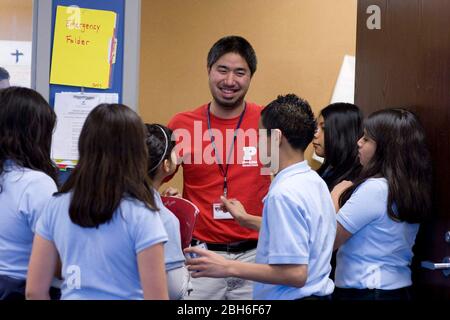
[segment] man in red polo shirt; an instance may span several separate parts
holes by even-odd
[[[240,226],[230,214],[221,210],[221,195],[240,200],[248,211],[261,217],[262,209],[262,199],[267,193],[270,183],[270,176],[262,173],[262,166],[258,159],[258,123],[262,107],[244,100],[257,64],[256,56],[253,48],[244,38],[237,36],[227,36],[217,41],[210,49],[207,60],[207,68],[212,101],[193,110],[177,114],[171,119],[169,126],[174,132],[177,142],[178,155],[182,158],[183,174],[183,197],[195,203],[201,209],[195,226],[193,245],[205,241],[209,250],[215,251],[229,259],[234,259],[246,262],[254,262],[258,236],[258,232]],[[188,299],[252,299],[252,285],[251,281],[234,278],[219,279],[201,278],[192,280],[193,290]]]

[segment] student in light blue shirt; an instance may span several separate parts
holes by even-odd
[[[308,103],[292,94],[280,96],[262,111],[260,126],[270,138],[268,145],[259,150],[270,150],[271,166],[277,173],[264,200],[264,206],[262,220],[258,222],[247,213],[238,200],[230,200],[222,197],[225,207],[235,216],[245,217],[249,219],[248,225],[260,229],[256,258],[256,263],[245,263],[227,260],[211,252],[195,248],[189,248],[184,251],[202,255],[201,259],[189,259],[187,263],[193,272],[191,277],[238,277],[255,281],[254,288],[254,299],[329,299],[335,286],[329,277],[331,269],[330,261],[336,228],[336,219],[332,201],[327,186],[317,173],[311,170],[304,158],[304,151],[313,138],[316,126],[313,114]],[[279,151],[279,160],[276,154],[273,150]],[[275,161],[279,164],[278,168],[274,168]]]
[[[317,171],[318,173],[326,183],[331,192],[336,185],[344,180],[351,181],[358,177],[362,167],[359,161],[357,142],[363,135],[363,130],[362,126],[363,120],[363,116],[358,106],[350,103],[337,102],[329,105],[321,110],[317,119],[317,128],[312,143],[316,155],[323,158],[324,162]],[[333,252],[331,263],[332,267],[331,278],[334,279],[336,264],[336,252]]]
[[[127,106],[116,104],[103,104],[96,107],[88,116],[80,134],[79,143],[79,162],[66,182],[61,188],[60,193],[51,199],[38,222],[30,263],[26,293],[28,299],[46,299],[52,275],[56,268],[57,256],[61,258],[63,282],[61,299],[168,299],[164,262],[164,244],[167,240],[167,235],[157,209],[147,172],[148,162],[145,141],[146,130],[139,116]]]
[[[426,145],[424,131],[415,115],[405,109],[388,109],[372,113],[364,124],[364,136],[358,141],[360,162],[363,167],[360,177],[353,184],[345,181],[334,188],[332,195],[338,212],[337,217],[337,231],[335,248],[339,248],[337,256],[337,267],[335,276],[336,286],[335,299],[391,300],[410,299],[411,273],[410,266],[413,255],[412,249],[420,224],[431,210],[431,165],[429,152]]]
[[[177,161],[175,150],[175,141],[171,141],[172,130],[162,125],[156,124],[145,124],[148,132],[146,141],[148,149],[149,159],[149,175],[152,180],[153,187],[155,191],[155,200],[159,209],[160,216],[168,235],[168,240],[164,246],[166,271],[168,284],[169,296],[171,300],[183,299],[188,292],[190,275],[185,266],[185,258],[182,250],[181,243],[180,226],[178,218],[168,209],[164,205],[158,192],[158,190],[165,178],[171,175],[176,171]]]
[[[56,115],[41,95],[31,89],[14,87],[0,90],[0,300],[7,299],[25,299],[25,283],[27,276],[28,266],[36,223],[46,203],[57,190],[56,183],[56,169],[50,158],[50,148],[52,133],[56,119]]]

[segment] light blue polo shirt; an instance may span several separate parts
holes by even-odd
[[[375,289],[392,290],[412,285],[410,265],[413,255],[412,249],[419,228],[419,224],[411,224],[404,222],[396,222],[389,217],[387,211],[388,185],[385,178],[371,178],[359,186],[338,213],[337,220],[352,235],[339,249],[337,255],[337,264],[335,276],[336,286],[340,288]]]
[[[130,198],[123,198],[111,221],[101,225],[97,228],[83,228],[73,223],[69,216],[69,209],[71,193],[65,193],[52,198],[38,222],[36,232],[40,236],[54,243],[62,261],[62,273],[64,280],[61,299],[113,300],[118,299],[143,299],[143,293],[141,285],[137,261],[137,255],[143,250],[159,243],[167,242],[167,235],[159,214],[149,209],[140,201]]]
[[[4,171],[0,177],[0,184],[1,188],[0,197],[0,275],[3,275],[18,279],[26,279],[36,223],[42,212],[43,208],[51,197],[53,193],[57,191],[57,187],[54,181],[48,176],[45,173],[18,166],[11,161],[6,161],[4,165]]]
[[[290,166],[279,172],[273,180],[264,202],[262,221],[257,248],[256,263],[267,264],[301,264],[308,265],[308,272],[306,284],[302,288],[298,288],[281,285],[264,284],[255,282],[253,296],[255,300],[283,300],[298,299],[313,295],[322,296],[331,294],[335,286],[329,277],[331,270],[330,262],[336,231],[336,214],[329,191],[326,184],[315,171],[311,170],[306,161],[304,161]]]
[[[156,206],[160,209],[159,212],[166,231],[168,235],[168,240],[164,246],[165,261],[166,271],[168,271],[179,268],[184,266],[185,258],[181,247],[181,243],[180,226],[178,218],[168,209],[164,205],[160,196],[158,192],[155,189],[154,193]]]

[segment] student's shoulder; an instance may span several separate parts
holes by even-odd
[[[313,186],[317,185],[322,186],[326,186],[326,185],[322,178],[313,170],[308,165],[293,174],[289,175],[285,177],[279,182],[280,188],[289,189],[309,189]],[[295,188],[292,187],[295,186]]]
[[[180,112],[175,114],[171,119],[169,122],[168,127],[172,129],[172,130],[176,129],[180,127],[184,127],[187,122],[191,122],[194,120],[198,120],[204,117],[205,112],[207,105],[208,104],[204,104],[192,110]]]
[[[293,190],[292,185],[290,189],[285,187],[278,185],[269,192],[264,202],[265,212],[268,216],[277,216],[277,218],[283,216],[291,216],[291,212],[304,212],[305,207],[304,205],[307,199],[305,198],[304,193],[300,192],[297,190]]]
[[[311,170],[286,177],[277,184],[270,192],[275,198],[287,200],[291,199],[296,202],[301,201],[307,201],[312,198],[325,196],[329,196],[328,188],[326,184],[315,171]]]
[[[386,179],[382,178],[369,178],[356,188],[351,197],[357,199],[362,203],[370,204],[372,206],[375,204],[384,206],[388,196],[388,184]]]
[[[359,186],[357,190],[361,192],[370,192],[383,193],[387,193],[388,191],[388,184],[386,179],[384,178],[369,178]]]
[[[53,181],[52,178],[45,173],[41,171],[25,168],[24,171],[25,174],[28,180],[36,180],[49,181]]]
[[[124,219],[120,220],[125,223],[126,227],[130,234],[135,235],[142,231],[146,230],[149,228],[154,231],[159,230],[159,231],[164,230],[164,224],[162,219],[158,211],[154,209],[150,209],[150,207],[143,202],[137,199],[130,197],[126,197],[122,199],[122,200],[115,214],[119,214]]]
[[[50,215],[54,213],[65,212],[69,207],[71,202],[72,196],[72,192],[62,193],[55,192],[51,197],[48,202],[47,205],[47,210],[46,210]]]
[[[266,197],[266,199],[270,202],[278,202],[276,201],[284,202],[286,203],[291,201],[292,197],[292,196],[295,192],[292,185],[290,185],[288,179],[281,181],[274,187],[270,189]]]
[[[157,209],[152,209],[146,204],[144,202],[132,197],[128,196],[122,199],[120,203],[119,207],[123,215],[126,217],[132,218],[134,220],[139,220],[148,216],[148,215],[152,216],[158,213]],[[157,205],[158,208],[158,204]]]
[[[55,181],[49,176],[45,173],[40,171],[27,168],[17,168],[15,174],[21,181],[26,187],[36,189],[36,191],[41,192],[45,190],[51,189],[51,191],[56,192],[57,187]]]
[[[126,196],[122,198],[122,199],[119,206],[122,208],[133,208],[141,210],[145,209],[148,207],[143,202],[131,196]]]

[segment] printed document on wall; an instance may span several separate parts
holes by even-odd
[[[57,121],[56,128],[53,135],[51,156],[58,165],[73,167],[79,159],[78,148],[78,142],[81,130],[88,115],[96,106],[102,103],[118,103],[118,94],[78,93],[67,93],[57,93],[55,96],[55,104],[54,109],[57,116]]]

